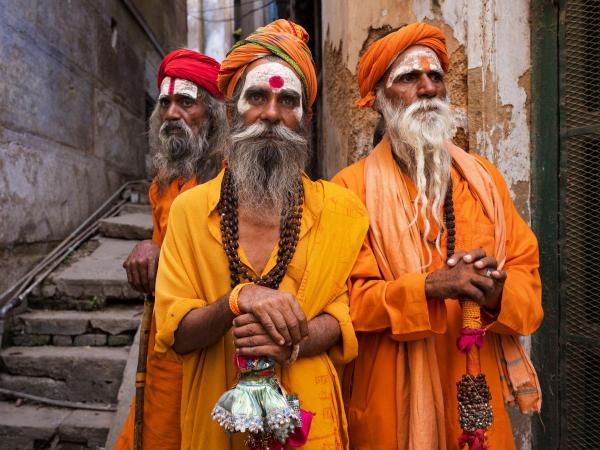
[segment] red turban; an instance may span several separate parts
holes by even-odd
[[[263,27],[259,28],[245,39],[236,43],[223,61],[221,70],[218,79],[219,90],[228,97],[232,96],[236,86],[246,67],[253,62],[265,56],[272,55],[279,56],[291,66],[301,80],[306,92],[308,107],[312,106],[317,94],[317,79],[313,59],[307,44],[309,37],[303,27],[289,20],[279,19]]]
[[[449,60],[444,35],[439,28],[425,23],[413,23],[385,36],[371,44],[359,61],[358,70],[358,79],[361,98],[356,104],[361,107],[372,106],[375,99],[375,94],[374,90],[376,85],[399,54],[411,46],[420,45],[430,47],[437,55],[444,71],[448,70]]]
[[[217,76],[220,69],[220,65],[217,61],[210,57],[188,49],[178,49],[167,54],[161,63],[158,71],[157,84],[159,91],[163,80],[167,76],[173,78],[184,79],[192,82],[207,91],[215,97],[219,99],[223,98],[217,87]]]

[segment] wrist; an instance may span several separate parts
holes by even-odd
[[[236,316],[241,315],[244,310],[240,306],[239,297],[241,293],[242,289],[252,283],[241,283],[234,287],[232,291],[230,292],[228,301],[231,312]]]

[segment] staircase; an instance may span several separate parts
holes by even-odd
[[[149,205],[126,203],[121,206],[117,216],[103,219],[98,224],[99,233],[84,243],[64,261],[28,296],[26,306],[12,316],[5,345],[0,351],[0,450],[58,449],[65,450],[103,449],[111,426],[116,420],[117,402],[129,404],[128,400],[118,397],[125,368],[135,366],[138,350],[132,346],[142,315],[142,296],[130,288],[122,264],[133,247],[141,240],[151,238],[152,225]],[[134,379],[129,374],[126,381],[133,389]]]

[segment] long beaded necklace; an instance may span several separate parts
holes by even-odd
[[[447,249],[447,259],[454,255],[455,249],[455,232],[456,232],[453,200],[452,196],[453,184],[452,180],[450,177],[444,201],[444,222],[446,227],[447,233],[447,241],[446,245]]]
[[[268,287],[273,289],[277,289],[286,272],[288,266],[293,257],[299,239],[304,197],[304,191],[302,182],[299,178],[295,193],[290,195],[288,199],[290,207],[287,213],[282,213],[280,221],[280,234],[277,261],[274,267],[264,276],[254,276],[249,268],[241,262],[238,252],[239,246],[239,233],[238,202],[234,184],[230,171],[226,169],[224,175],[221,187],[221,195],[218,207],[221,216],[220,225],[224,249],[228,258],[231,281],[231,288],[240,283],[240,277],[256,284]]]

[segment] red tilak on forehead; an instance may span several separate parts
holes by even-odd
[[[282,77],[278,75],[275,75],[270,78],[269,79],[269,83],[272,88],[278,89],[283,87],[284,85],[284,81]]]

